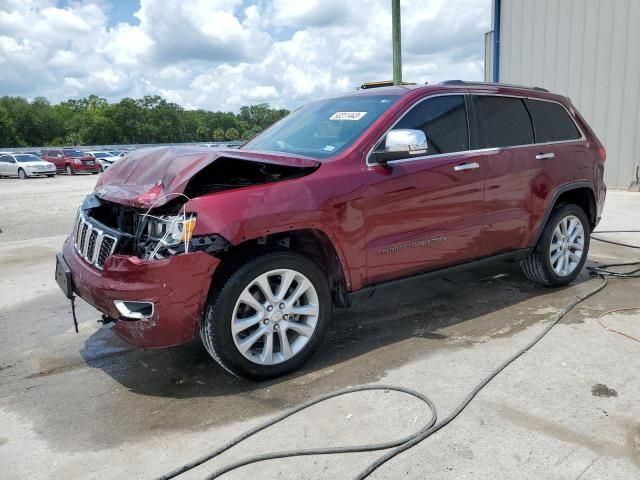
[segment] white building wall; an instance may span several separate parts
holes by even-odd
[[[501,0],[500,53],[500,82],[544,87],[553,92],[569,96],[607,148],[608,158],[605,171],[605,180],[610,187],[627,187],[636,177],[636,170],[640,164],[640,0]]]

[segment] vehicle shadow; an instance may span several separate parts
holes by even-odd
[[[271,380],[258,382],[233,377],[214,362],[199,341],[169,349],[143,351],[130,348],[108,328],[102,328],[89,337],[80,353],[89,366],[102,370],[127,389],[140,395],[180,399],[200,397],[229,397],[246,392],[252,395],[263,395],[261,408],[254,408],[258,413],[310,398],[315,394],[380,379],[387,371],[444,348],[465,348],[489,338],[510,336],[549,316],[548,306],[562,307],[571,295],[563,289],[550,289],[536,286],[521,275],[517,264],[499,264],[492,267],[457,274],[443,278],[413,281],[404,287],[381,290],[367,300],[348,309],[334,310],[333,322],[321,347],[301,369],[286,376]],[[576,282],[589,281],[591,277],[583,271]]]

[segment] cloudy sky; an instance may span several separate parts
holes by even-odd
[[[0,0],[0,95],[45,96],[53,102],[95,94],[114,100],[127,96],[158,94],[185,107],[235,111],[242,105],[267,102],[274,106],[293,108],[311,100],[351,90],[362,83],[391,78],[391,37],[390,0]],[[423,83],[451,78],[481,79],[483,75],[483,35],[490,27],[490,0],[402,0],[403,79]]]

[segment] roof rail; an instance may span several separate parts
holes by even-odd
[[[367,89],[383,87],[394,86],[393,80],[385,80],[387,81],[366,82],[361,85],[358,89]],[[402,82],[401,85],[402,86],[416,85],[416,82]]]
[[[541,87],[533,86],[527,86],[504,83],[488,82],[465,81],[463,80],[448,80],[437,83],[438,85],[449,86],[488,86],[505,87],[509,87],[525,89],[534,90],[544,92],[550,92],[546,89]]]

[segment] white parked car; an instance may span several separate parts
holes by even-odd
[[[87,151],[86,154],[96,159],[96,160],[100,165],[102,173],[122,157],[118,155],[113,155],[113,153],[108,151]]]
[[[23,179],[29,177],[44,175],[51,177],[55,176],[56,172],[56,168],[53,163],[43,160],[36,155],[28,153],[0,153],[0,176],[16,176]]]

